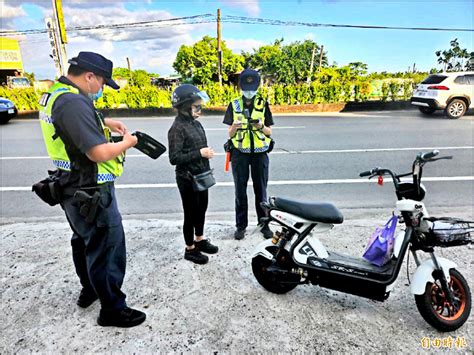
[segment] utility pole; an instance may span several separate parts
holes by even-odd
[[[220,9],[217,9],[217,49],[218,69],[218,77],[219,85],[222,85],[222,60],[221,39],[221,24]]]
[[[416,71],[416,63],[414,63],[413,66],[413,73],[417,72]]]
[[[52,0],[53,8],[53,19],[56,24],[55,28],[56,34],[58,41],[58,47],[59,51],[58,55],[60,59],[61,74],[66,76],[67,68],[67,57],[65,44],[67,43],[66,26],[65,28],[64,18],[62,10],[62,0]]]
[[[318,71],[320,71],[322,66],[323,52],[324,47],[325,46],[321,45],[320,54],[319,64]]]
[[[307,78],[307,82],[308,84],[310,83],[313,69],[314,60],[316,49],[316,45],[313,46],[311,61],[310,64],[310,68],[309,73]]]
[[[46,18],[45,21],[46,27],[48,32],[48,36],[52,51],[51,52],[50,57],[52,58],[56,68],[56,75],[58,78],[62,75],[61,64],[59,53],[58,39],[56,35],[57,33],[54,23],[52,18]]]
[[[128,68],[129,78],[130,81],[129,86],[133,86],[133,81],[132,77],[131,68],[129,57],[126,57],[127,64]]]

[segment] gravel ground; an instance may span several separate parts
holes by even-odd
[[[129,305],[145,311],[148,318],[143,325],[129,329],[99,327],[96,323],[99,307],[98,303],[84,310],[74,305],[80,286],[74,271],[68,239],[71,233],[65,219],[31,220],[24,222],[2,219],[0,232],[1,258],[0,353],[59,352],[124,352],[128,353],[161,352],[371,352],[422,352],[422,338],[465,338],[463,352],[472,352],[473,317],[460,329],[449,334],[437,332],[422,319],[407,286],[406,262],[402,269],[396,287],[387,301],[381,303],[309,285],[301,286],[285,295],[276,295],[266,292],[252,275],[250,253],[262,239],[259,234],[250,234],[242,241],[232,240],[233,224],[229,215],[210,215],[205,232],[220,248],[219,254],[210,256],[209,265],[198,266],[183,260],[184,244],[182,239],[180,215],[148,218],[128,216],[124,221],[128,252],[128,263],[124,287]],[[350,210],[344,212],[346,221],[321,239],[328,248],[352,255],[361,255],[366,241],[375,227],[387,219],[387,211],[375,210],[370,211]],[[473,289],[473,250],[467,247],[440,249],[438,254],[454,261]],[[472,211],[435,211],[440,215],[451,215],[456,212],[459,217],[472,218]],[[410,273],[414,272],[414,264],[411,258]]]

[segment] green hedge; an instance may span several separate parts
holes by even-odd
[[[38,101],[43,92],[36,92],[33,88],[21,89],[10,89],[4,86],[0,86],[0,97],[6,98],[14,103],[18,110],[22,111],[29,110],[38,110]]]
[[[331,81],[324,83],[315,80],[309,84],[299,84],[291,85],[277,84],[262,87],[261,92],[271,105],[292,105],[346,102],[350,101],[363,102],[372,98],[373,84],[366,80],[357,79],[353,82],[343,82]],[[96,107],[100,109],[126,107],[133,109],[148,108],[171,108],[171,95],[174,88],[164,89],[149,85],[144,87],[128,86],[118,91],[106,87],[102,98],[97,101]],[[42,93],[31,88],[27,89],[9,89],[5,87],[0,87],[0,96],[5,97],[13,101],[19,110],[37,110],[39,97]],[[385,102],[390,98],[394,101],[401,98],[406,100],[411,96],[414,84],[410,81],[391,80],[393,81],[383,81],[378,98]],[[219,85],[215,83],[200,87],[200,89],[205,90],[211,99],[207,106],[227,106],[231,100],[239,95],[237,87],[229,85]]]

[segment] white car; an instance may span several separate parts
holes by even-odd
[[[416,105],[423,114],[429,115],[433,113],[437,110],[444,110],[447,117],[452,119],[456,119],[462,117],[468,109],[473,107],[472,101],[474,94],[474,72],[451,72],[434,74],[429,76],[420,84],[416,88],[411,99],[411,104]]]
[[[14,104],[9,100],[5,98],[1,97],[0,98],[0,124],[6,124],[9,120],[17,115],[17,110]]]

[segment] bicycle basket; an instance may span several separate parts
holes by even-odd
[[[467,245],[473,243],[474,231],[474,222],[461,220],[456,218],[432,218],[433,225],[429,233],[429,241],[432,246],[445,247],[449,247]]]

